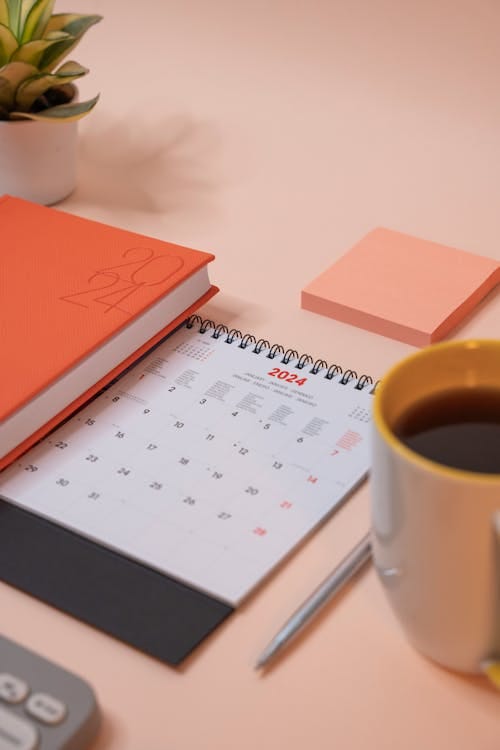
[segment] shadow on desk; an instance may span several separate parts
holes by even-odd
[[[100,118],[96,116],[80,138],[78,187],[75,195],[87,203],[119,212],[135,211],[157,213],[192,210],[210,210],[210,202],[218,185],[212,166],[219,150],[219,137],[209,123],[196,122],[185,116],[175,116],[148,123],[146,113],[142,119],[118,118],[104,114]]]

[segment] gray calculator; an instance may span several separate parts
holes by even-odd
[[[100,714],[93,689],[81,678],[50,661],[0,635],[0,750],[83,750],[88,747],[98,730]]]

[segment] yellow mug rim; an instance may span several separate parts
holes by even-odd
[[[466,339],[432,344],[401,359],[390,368],[377,386],[374,395],[373,410],[373,417],[374,423],[379,433],[390,447],[407,460],[429,471],[440,474],[451,479],[473,481],[483,484],[500,484],[500,473],[490,474],[470,471],[444,465],[423,456],[409,448],[397,438],[387,423],[382,413],[381,403],[385,393],[390,386],[391,380],[403,369],[411,365],[416,360],[435,356],[435,352],[450,349],[488,347],[500,348],[500,339]]]

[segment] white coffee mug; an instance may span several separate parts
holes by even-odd
[[[500,340],[473,340],[430,345],[396,364],[383,378],[374,396],[374,423],[371,492],[373,558],[377,572],[390,602],[410,641],[419,651],[445,667],[468,673],[490,670],[490,676],[498,675],[500,656],[500,474],[485,474],[449,467],[424,457],[407,447],[394,433],[394,427],[405,411],[425,399],[447,389],[488,387],[500,389]]]

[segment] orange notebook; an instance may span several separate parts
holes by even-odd
[[[218,291],[209,281],[207,265],[214,258],[212,254],[172,244],[8,196],[3,196],[0,200],[1,253],[0,278],[0,337],[2,348],[2,369],[0,377],[0,469],[4,467],[173,329]]]
[[[459,323],[500,280],[499,261],[387,229],[379,228],[369,233],[343,256],[302,290],[301,306],[305,309],[417,346],[423,346],[442,339]]]

